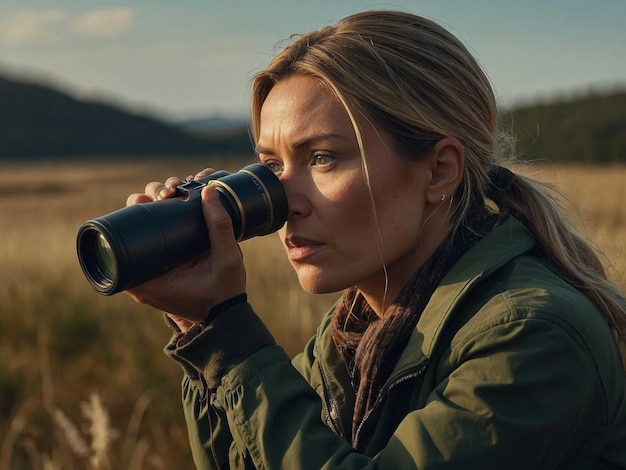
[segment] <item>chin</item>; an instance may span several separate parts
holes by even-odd
[[[311,294],[328,294],[342,291],[354,284],[347,284],[336,279],[332,279],[327,276],[323,276],[318,273],[313,277],[310,272],[306,274],[298,272],[298,279],[301,286],[305,291]]]

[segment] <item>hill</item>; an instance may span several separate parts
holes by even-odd
[[[226,134],[214,133],[203,135],[189,133],[182,129],[149,117],[133,114],[104,103],[82,101],[58,90],[39,84],[0,77],[0,124],[3,136],[0,140],[0,159],[18,158],[22,160],[46,157],[143,156],[207,155],[214,154],[226,155],[250,153],[251,147],[246,128]]]
[[[507,113],[503,113],[502,117],[518,140],[517,146],[518,152],[524,160],[548,160],[555,163],[570,162],[601,164],[626,162],[626,91],[606,94],[592,93],[573,99],[549,102],[516,108]]]
[[[176,123],[176,126],[190,132],[213,132],[228,131],[239,128],[247,127],[247,120],[244,118],[232,118],[216,116],[209,116],[211,117],[188,120]]]

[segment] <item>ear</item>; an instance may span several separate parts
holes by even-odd
[[[428,159],[431,169],[431,178],[427,186],[426,191],[427,200],[429,203],[438,204],[445,200],[450,200],[458,187],[462,179],[464,167],[464,146],[460,143],[458,139],[451,137],[446,137],[437,142]]]

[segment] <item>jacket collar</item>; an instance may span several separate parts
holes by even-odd
[[[441,336],[443,330],[456,308],[474,286],[512,259],[530,250],[535,244],[535,240],[524,226],[512,217],[510,217],[486,235],[465,254],[461,258],[445,276],[433,294],[422,314],[405,350],[401,356],[393,373],[388,382],[427,361],[432,354]]]

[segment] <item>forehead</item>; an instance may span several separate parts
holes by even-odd
[[[292,75],[276,83],[268,95],[261,108],[260,121],[260,140],[265,135],[275,133],[278,127],[283,135],[313,132],[329,132],[352,127],[347,111],[331,89],[318,79],[307,75]]]

